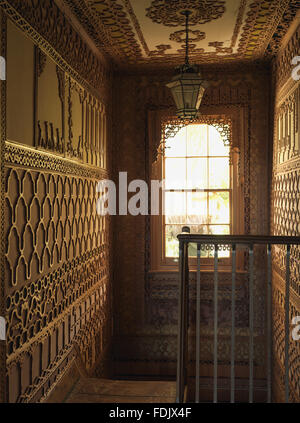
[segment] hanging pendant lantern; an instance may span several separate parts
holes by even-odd
[[[185,120],[192,120],[196,118],[204,92],[208,85],[208,83],[202,79],[201,75],[198,70],[198,67],[189,64],[188,53],[189,46],[188,37],[188,19],[191,12],[187,10],[181,13],[186,16],[186,51],[185,64],[177,68],[176,69],[177,73],[173,78],[171,82],[166,85],[171,91],[176,105],[178,118]]]

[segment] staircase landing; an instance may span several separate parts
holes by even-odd
[[[143,381],[121,380],[117,380],[93,378],[81,378],[75,385],[71,392],[65,400],[66,403],[175,403],[176,386],[176,382],[162,381]]]

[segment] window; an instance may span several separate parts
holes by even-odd
[[[168,138],[163,163],[163,176],[165,180],[165,189],[163,195],[164,219],[164,252],[166,258],[178,258],[179,248],[177,236],[181,231],[183,225],[189,225],[192,233],[207,234],[229,234],[231,221],[231,187],[230,178],[229,147],[225,147],[218,131],[212,126],[204,124],[192,124],[181,129],[174,138]],[[191,248],[190,255],[196,255],[196,249]]]
[[[234,155],[230,154],[230,146],[225,146],[221,136],[217,129],[211,125],[196,123],[181,128],[174,137],[166,139],[165,151],[156,165],[157,167],[155,174],[165,180],[165,187],[161,194],[162,209],[159,218],[152,217],[152,262],[155,268],[177,266],[179,251],[177,236],[185,225],[190,227],[192,233],[205,234],[225,234],[238,233],[237,207],[238,193],[236,181],[237,161]],[[219,250],[220,264],[229,265],[230,256],[229,251]],[[213,251],[201,251],[201,255],[207,266],[212,266],[212,259]],[[196,245],[190,245],[189,257],[196,257]]]

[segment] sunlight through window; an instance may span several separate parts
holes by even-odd
[[[219,133],[213,126],[202,124],[190,124],[179,131],[174,138],[168,138],[163,163],[163,173],[165,181],[165,190],[163,198],[164,216],[164,233],[165,257],[178,257],[179,251],[177,236],[181,231],[183,224],[191,227],[191,233],[206,234],[229,234],[231,226],[231,197],[229,147],[225,146]],[[196,256],[196,246],[190,245],[190,256]],[[230,252],[220,251],[219,257],[228,257]],[[202,257],[209,257],[211,253],[202,251]]]

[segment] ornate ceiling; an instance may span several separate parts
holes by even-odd
[[[118,65],[122,67],[161,66],[179,64],[184,60],[184,44],[185,40],[184,25],[184,17],[180,12],[188,8],[192,13],[190,19],[190,54],[191,62],[198,63],[226,63],[234,61],[251,61],[264,58],[275,52],[281,39],[299,8],[299,1],[277,0],[223,0],[217,1],[205,0],[64,0],[97,46],[109,56]]]

